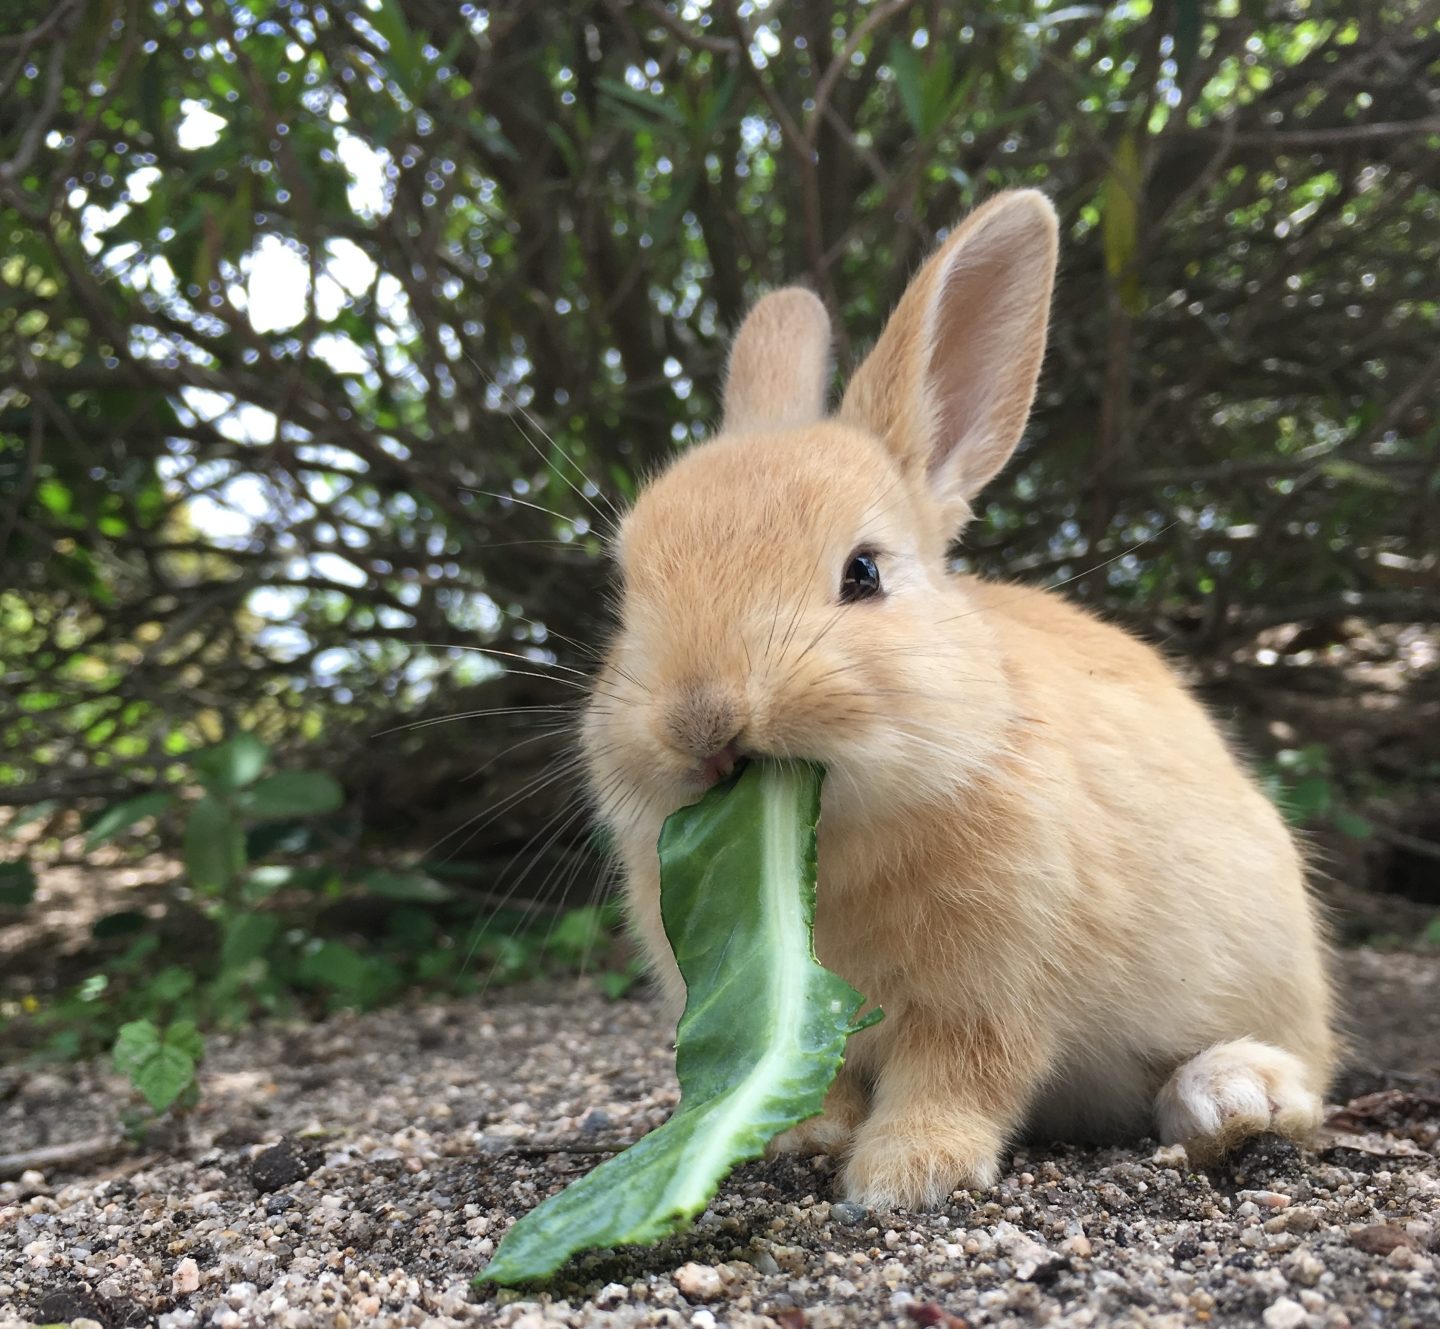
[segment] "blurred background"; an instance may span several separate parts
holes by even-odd
[[[654,467],[713,427],[727,336],[759,290],[799,279],[831,307],[847,372],[935,238],[979,199],[1010,185],[1044,188],[1061,210],[1065,247],[1050,351],[1027,443],[987,496],[957,561],[984,574],[1052,584],[1164,647],[1252,754],[1269,791],[1308,836],[1343,939],[1440,944],[1440,323],[1440,8],[1422,0],[1138,0],[1119,5],[918,0],[652,0],[484,6],[436,0],[7,0],[0,31],[0,1046],[66,1055],[109,1044],[124,1021],[236,1023],[263,1013],[359,1006],[587,964],[615,996],[635,979],[617,942],[566,736],[605,622],[604,513]]]

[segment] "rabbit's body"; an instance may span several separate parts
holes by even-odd
[[[1281,820],[1156,652],[1049,593],[951,575],[944,555],[975,491],[1009,456],[1033,391],[1053,259],[1053,221],[1037,195],[1014,195],[982,208],[921,273],[833,420],[823,419],[824,335],[813,297],[783,291],[757,306],[732,359],[725,434],[686,455],[647,489],[624,524],[625,622],[598,681],[585,735],[599,804],[620,848],[632,921],[676,1010],[684,993],[660,924],[656,838],[664,817],[722,773],[737,751],[824,762],[816,936],[818,958],[886,1009],[886,1020],[854,1038],[824,1114],[782,1137],[778,1147],[844,1152],[846,1194],[876,1204],[935,1205],[956,1185],[989,1183],[1005,1141],[1024,1127],[1071,1138],[1160,1131],[1204,1150],[1267,1127],[1300,1133],[1314,1125],[1333,1058],[1322,951],[1297,852]],[[944,323],[952,283],[1011,319],[992,352]],[[953,363],[988,380],[977,401],[942,380]]]

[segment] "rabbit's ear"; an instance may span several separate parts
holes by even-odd
[[[1057,253],[1057,220],[1052,205],[1040,192],[1027,190],[1002,193],[974,212],[925,263],[904,294],[874,348],[857,370],[844,395],[840,416],[877,432],[907,468],[925,477],[953,533],[970,517],[970,500],[1004,467],[1020,439],[1030,410],[1043,355]]]
[[[830,366],[830,322],[820,298],[804,288],[792,287],[774,291],[759,299],[743,323],[731,350],[724,391],[724,422],[728,430],[792,426],[812,423],[824,417]]]

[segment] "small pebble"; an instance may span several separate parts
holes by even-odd
[[[1292,1202],[1291,1197],[1282,1193],[1265,1190],[1244,1190],[1239,1192],[1237,1198],[1255,1204],[1258,1208],[1276,1210],[1287,1208]]]
[[[869,1210],[860,1205],[848,1202],[841,1202],[830,1205],[830,1216],[838,1223],[848,1226],[855,1226],[864,1221],[869,1215]]]
[[[711,1265],[690,1262],[680,1266],[673,1275],[675,1285],[688,1300],[705,1302],[719,1298],[723,1291],[723,1284],[719,1271]]]
[[[1301,1329],[1307,1322],[1308,1314],[1302,1305],[1288,1297],[1280,1297],[1263,1312],[1262,1319],[1266,1329]]]
[[[173,1295],[187,1295],[198,1290],[200,1283],[200,1272],[195,1259],[187,1257],[179,1262],[172,1273],[171,1288]]]

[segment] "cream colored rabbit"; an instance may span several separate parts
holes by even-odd
[[[623,523],[615,550],[623,578],[622,622],[586,713],[585,740],[596,800],[622,855],[631,920],[677,1011],[684,993],[659,921],[656,841],[663,819],[749,754],[804,757],[825,764],[816,933],[818,957],[886,1009],[887,1019],[854,1039],[823,1114],[781,1137],[778,1148],[842,1154],[844,1195],[872,1206],[935,1207],[955,1188],[992,1184],[1007,1140],[1026,1128],[1068,1139],[1158,1133],[1203,1154],[1265,1129],[1300,1135],[1316,1126],[1334,1055],[1324,955],[1299,856],[1283,822],[1157,652],[1049,593],[952,574],[946,556],[984,485],[1003,467],[1021,437],[1042,360],[1057,246],[1056,215],[1042,194],[1016,191],[995,197],[954,231],[919,272],[832,416],[826,413],[830,329],[822,305],[803,289],[784,289],[761,299],[739,333],[729,367],[721,435],[688,451],[644,491]]]

